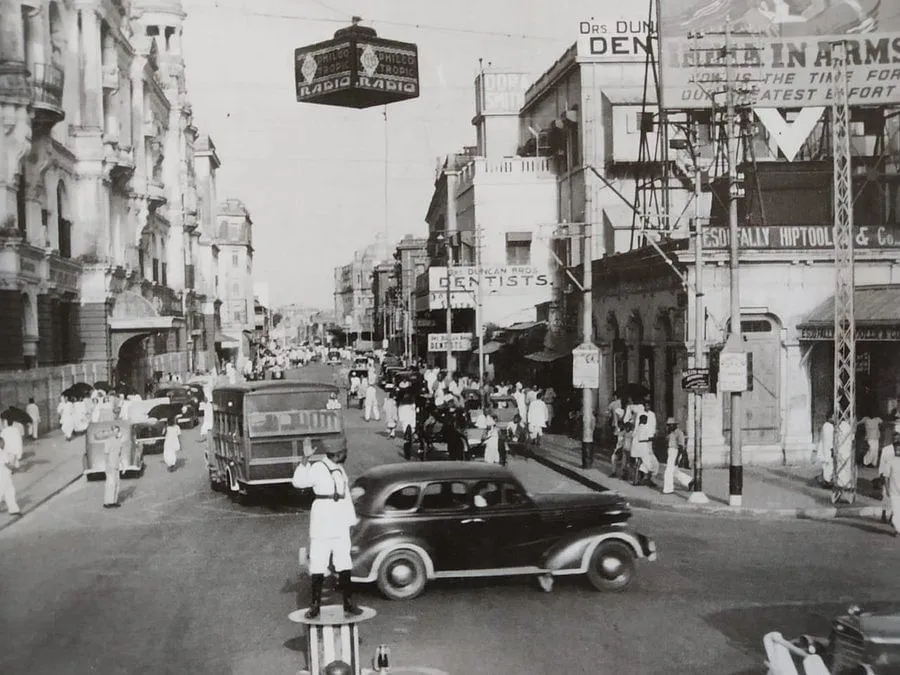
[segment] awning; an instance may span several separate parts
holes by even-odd
[[[507,331],[524,331],[529,330],[535,327],[544,325],[547,322],[539,321],[533,321],[529,322],[523,322],[515,323],[508,327],[501,329]]]
[[[527,354],[525,358],[532,361],[542,363],[548,363],[553,362],[571,355],[571,350],[565,352],[546,350],[543,351]]]
[[[182,321],[181,317],[167,316],[147,316],[149,317],[129,318],[110,318],[108,321],[109,328],[114,331],[131,331],[135,332],[150,331],[168,330],[180,325]]]
[[[506,345],[500,342],[491,340],[485,343],[482,348],[482,353],[485,355],[489,355],[494,353],[498,351]],[[478,352],[478,348],[477,345],[473,348],[473,352]]]
[[[239,348],[241,345],[241,338],[219,332],[216,335],[215,343],[224,349],[230,349]]]
[[[900,285],[879,285],[875,286],[859,286],[854,289],[854,311],[856,339],[860,341],[900,341]],[[804,321],[798,324],[799,338],[803,340],[819,340],[826,341],[834,339],[834,297],[832,296],[811,311]]]

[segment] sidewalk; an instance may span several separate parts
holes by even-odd
[[[26,440],[20,468],[14,472],[13,479],[18,503],[24,518],[30,512],[77,480],[82,477],[85,442],[83,434],[75,436],[70,442],[66,442],[60,430],[56,429],[35,441]],[[21,518],[8,516],[5,505],[0,513],[0,531]]]
[[[795,466],[744,466],[742,507],[729,507],[729,468],[703,468],[703,491],[709,499],[709,504],[693,504],[688,502],[689,493],[677,488],[674,494],[661,494],[662,472],[654,480],[658,487],[633,486],[630,482],[610,478],[611,469],[608,450],[596,450],[593,469],[581,469],[581,442],[562,435],[546,434],[539,448],[532,447],[534,459],[554,470],[593,489],[606,488],[620,492],[634,507],[672,511],[779,518],[881,517],[881,496],[872,489],[871,480],[876,476],[874,468],[859,468],[859,487],[854,504],[834,506],[831,501],[831,492],[816,485],[817,468],[810,464]]]

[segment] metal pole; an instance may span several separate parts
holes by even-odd
[[[701,215],[702,173],[698,159],[696,146],[693,153],[694,157],[695,180],[694,191],[695,252],[695,277],[694,281],[695,303],[694,368],[703,368],[703,349],[705,326],[705,305],[703,287],[703,249]],[[704,391],[695,391],[693,398],[694,417],[693,422],[693,465],[692,492],[688,500],[693,503],[708,503],[708,497],[703,493],[702,478],[702,408]],[[694,128],[695,140],[697,127],[696,122]]]
[[[736,123],[735,97],[732,67],[732,51],[730,22],[726,22],[725,39],[725,71],[727,92],[726,135],[729,177],[730,287],[730,308],[731,328],[729,340],[736,351],[742,350],[739,274],[739,256],[738,207],[737,145],[735,141]],[[740,506],[742,502],[742,428],[741,391],[730,392],[731,412],[729,490],[729,505]]]
[[[482,232],[479,227],[476,231],[476,272],[478,281],[476,311],[476,326],[478,342],[478,364],[479,386],[479,396],[483,396],[484,380],[484,358],[483,309],[482,269],[481,238]]]
[[[451,291],[452,271],[452,250],[449,233],[446,236],[447,279],[446,300],[446,371],[449,376],[452,371],[452,318],[451,299],[452,295]]]
[[[582,241],[583,273],[583,302],[582,311],[583,333],[583,342],[589,345],[594,343],[593,329],[592,294],[592,226],[590,222],[591,214],[591,185],[587,183],[585,197],[585,215],[584,236]],[[594,459],[593,436],[594,427],[593,412],[593,390],[585,386],[582,391],[582,468],[592,468]]]

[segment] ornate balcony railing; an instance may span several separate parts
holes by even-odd
[[[36,125],[40,128],[49,129],[65,117],[62,101],[64,82],[64,72],[62,68],[54,64],[35,63],[30,66],[32,91]]]

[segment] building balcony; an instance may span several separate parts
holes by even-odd
[[[0,61],[0,101],[29,105],[33,97],[32,87],[28,79],[28,71],[27,66],[24,62],[12,61]]]
[[[76,261],[60,257],[56,251],[28,244],[21,235],[3,231],[0,235],[0,287],[15,288],[25,283],[46,287],[50,292],[78,295],[82,265]]]
[[[62,102],[64,79],[64,72],[62,68],[53,64],[34,64],[30,67],[33,96],[34,126],[38,131],[45,132],[64,119],[65,115]]]
[[[152,179],[147,182],[147,197],[151,208],[157,208],[167,202],[166,192],[164,183],[161,181],[156,179]]]
[[[107,173],[113,179],[128,179],[134,172],[135,168],[134,153],[131,147],[120,145],[115,139],[104,136],[104,162]]]
[[[182,297],[180,293],[166,286],[155,283],[146,280],[142,282],[140,291],[143,298],[151,303],[160,315],[165,316],[183,316]]]
[[[532,179],[550,179],[556,177],[553,168],[553,160],[548,157],[511,157],[500,159],[476,158],[461,168],[459,178],[459,190],[462,191],[473,184],[477,176],[483,177],[493,183],[519,183]]]

